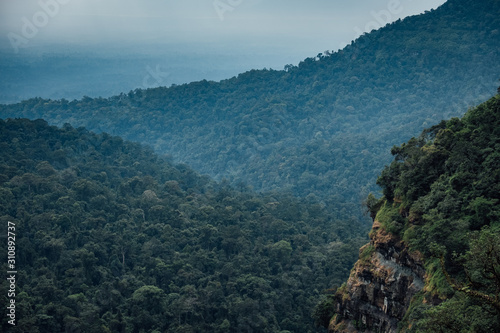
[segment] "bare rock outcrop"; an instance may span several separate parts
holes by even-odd
[[[417,252],[410,253],[402,240],[384,230],[378,221],[375,221],[370,236],[371,242],[360,249],[360,258],[352,270],[347,284],[339,289],[336,294],[337,302],[336,314],[330,323],[329,332],[333,333],[350,332],[382,332],[391,333],[397,331],[399,321],[404,317],[413,296],[424,288],[425,272],[421,255]]]

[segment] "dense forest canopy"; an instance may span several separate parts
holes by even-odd
[[[339,221],[317,202],[296,199],[286,194],[257,195],[243,187],[236,191],[226,183],[219,184],[197,174],[185,165],[174,165],[156,155],[148,148],[105,134],[94,134],[84,129],[66,125],[59,129],[39,120],[0,120],[0,219],[5,227],[9,221],[15,223],[17,230],[17,290],[16,294],[17,324],[13,328],[5,315],[2,319],[2,331],[39,333],[70,332],[312,332],[316,330],[311,314],[323,291],[346,278],[357,254],[357,248],[366,240],[355,237],[362,232],[353,228],[353,221]],[[8,290],[8,280],[2,279],[1,290]],[[1,242],[0,249],[7,254],[7,242]],[[1,266],[6,273],[7,265],[4,260]]]
[[[450,0],[436,10],[395,22],[361,37],[342,50],[308,58],[296,66],[286,65],[284,70],[253,70],[219,82],[202,81],[182,85],[133,91],[110,98],[87,98],[72,101],[35,98],[14,105],[0,105],[0,221],[15,223],[17,230],[17,326],[11,327],[4,316],[1,329],[16,332],[311,332],[332,312],[324,291],[345,281],[365,239],[361,203],[370,191],[384,190],[381,200],[371,194],[366,201],[370,212],[380,220],[386,230],[402,238],[411,249],[425,256],[428,278],[426,289],[415,299],[402,326],[409,332],[438,332],[446,327],[462,333],[464,326],[476,332],[498,331],[500,213],[499,208],[500,122],[499,95],[471,110],[459,119],[471,104],[493,96],[500,72],[500,0]],[[391,148],[396,159],[384,169]],[[7,242],[0,242],[3,253],[7,253]],[[4,279],[0,284],[7,291],[9,282]],[[419,137],[409,139],[435,123]]]
[[[500,2],[496,0],[450,0],[436,10],[395,22],[361,37],[339,52],[330,52],[306,59],[297,66],[286,66],[285,70],[254,70],[220,82],[202,81],[184,85],[135,91],[110,98],[87,98],[71,101],[34,98],[18,104],[0,106],[0,117],[44,118],[51,124],[61,126],[66,123],[112,134],[151,145],[157,152],[169,154],[178,162],[186,162],[196,170],[220,180],[226,178],[233,184],[245,182],[257,190],[289,189],[294,195],[315,197],[329,205],[334,205],[343,216],[360,216],[360,201],[371,191],[376,191],[375,181],[378,172],[389,159],[387,152],[392,145],[402,143],[432,124],[454,116],[461,116],[469,106],[493,96],[500,70]]]

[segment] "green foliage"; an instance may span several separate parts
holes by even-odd
[[[317,292],[345,279],[357,256],[357,248],[367,240],[355,236],[361,232],[351,228],[352,220],[340,220],[314,200],[298,200],[287,194],[257,194],[245,189],[238,191],[224,183],[219,184],[199,175],[184,165],[174,165],[152,153],[151,149],[104,134],[96,135],[82,128],[75,129],[68,125],[60,129],[48,126],[45,121],[20,119],[0,121],[0,223],[5,226],[8,220],[16,223],[17,265],[18,269],[17,324],[14,329],[7,323],[8,317],[2,319],[2,331],[19,332],[275,332],[283,331],[306,332],[316,329],[311,314],[321,295]],[[0,249],[5,254],[7,242],[1,242]],[[7,279],[0,283],[5,291]]]
[[[439,298],[443,300],[453,295],[453,290],[449,284],[444,273],[443,273],[441,264],[439,258],[434,257],[426,260],[425,267],[427,275],[428,273],[426,284],[426,291],[434,297]]]
[[[494,230],[485,226],[480,232],[473,233],[471,243],[471,248],[464,256],[465,262],[465,266],[468,272],[468,275],[474,284],[479,285],[477,284],[483,285],[484,288],[488,288],[490,293],[500,293],[500,234],[498,229]]]
[[[387,231],[396,235],[400,235],[405,225],[405,219],[400,215],[398,207],[391,203],[387,201],[382,206],[378,212],[376,216],[376,220],[380,222],[383,228]]]
[[[375,252],[375,248],[373,245],[369,244],[362,248],[361,253],[360,251],[359,259],[361,262],[368,261],[373,253]]]
[[[331,320],[335,313],[334,311],[336,302],[334,295],[325,295],[322,300],[318,303],[314,309],[313,316],[315,322],[318,327],[328,327]]]
[[[484,304],[475,301],[462,295],[458,294],[438,306],[433,307],[421,303],[410,311],[412,324],[410,329],[402,330],[407,333],[420,332],[439,332],[446,333],[450,332],[465,333],[486,333],[498,331],[499,324],[498,319],[491,315],[493,309]]]
[[[364,203],[366,207],[367,211],[372,219],[375,219],[376,215],[384,203],[384,198],[377,199],[371,192]]]

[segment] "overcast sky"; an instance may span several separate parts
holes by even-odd
[[[444,0],[303,0],[0,0],[0,35],[2,48],[13,50],[38,45],[50,43],[60,43],[69,45],[95,43],[141,43],[164,44],[180,43],[188,45],[199,43],[210,43],[229,50],[237,44],[256,49],[279,48],[289,51],[303,49],[310,55],[326,50],[337,50],[354,39],[362,32],[383,26],[388,21],[394,21],[405,16],[418,14],[441,5]]]

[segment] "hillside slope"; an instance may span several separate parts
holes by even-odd
[[[382,172],[378,182],[383,187],[385,196],[379,200],[369,200],[375,221],[370,236],[372,241],[360,250],[360,258],[356,264],[347,283],[337,290],[336,294],[321,304],[318,308],[330,307],[330,312],[324,311],[324,316],[336,312],[330,323],[330,332],[500,332],[500,94],[470,111],[461,119],[455,118],[434,127],[392,151],[396,159]]]
[[[5,277],[0,283],[2,306],[15,299],[16,311],[16,327],[9,324],[10,317],[2,316],[0,331],[40,333],[69,332],[285,332],[315,332],[311,313],[321,291],[345,279],[356,257],[356,250],[364,240],[354,237],[361,232],[352,228],[352,222],[336,220],[318,203],[297,200],[287,195],[258,195],[244,188],[237,191],[225,184],[217,184],[182,165],[175,166],[153,154],[150,149],[104,134],[96,135],[82,128],[75,129],[68,125],[60,129],[48,126],[45,121],[0,120],[0,223],[16,235],[9,245],[5,237],[0,244],[0,250],[5,254],[15,246],[14,267],[7,268],[7,259],[1,265],[3,272],[17,270],[15,295],[8,296],[9,282]]]
[[[439,8],[423,15],[410,17],[363,36],[339,52],[306,59],[297,66],[286,66],[286,71],[254,70],[217,83],[204,81],[179,86],[135,91],[110,98],[86,98],[77,101],[32,99],[15,105],[0,106],[0,117],[42,118],[53,124],[61,126],[65,123],[122,136],[126,139],[148,143],[158,152],[169,154],[178,162],[186,162],[196,170],[219,179],[225,178],[234,183],[246,182],[257,190],[288,189],[303,197],[312,194],[328,203],[343,204],[339,209],[344,216],[359,215],[359,203],[374,187],[377,171],[390,160],[386,153],[393,144],[405,141],[432,123],[455,116],[461,116],[467,107],[492,96],[500,74],[500,2],[496,0],[450,0]]]

